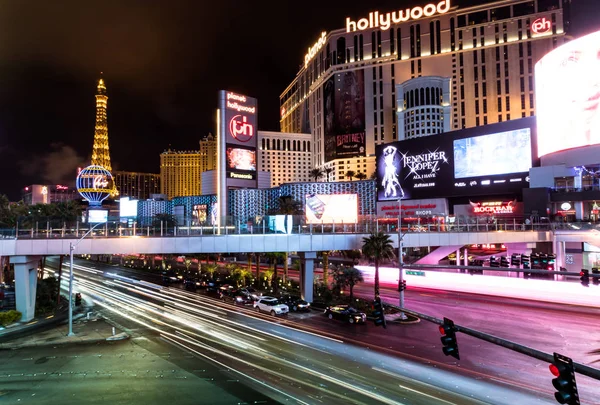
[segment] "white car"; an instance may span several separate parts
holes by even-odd
[[[254,303],[254,308],[256,308],[258,312],[265,312],[269,313],[274,316],[279,315],[287,314],[289,312],[289,308],[286,304],[281,304],[277,298],[264,296]]]

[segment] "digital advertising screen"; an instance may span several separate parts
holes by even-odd
[[[376,146],[376,162],[377,196],[378,201],[395,201],[399,199],[422,199],[458,196],[514,193],[528,187],[528,172],[534,163],[535,149],[535,117],[523,119],[418,138],[384,144]]]
[[[90,209],[92,210],[88,210],[88,223],[92,224],[97,223],[103,223],[107,222],[108,218],[108,210],[94,209]]]
[[[493,134],[454,140],[453,144],[454,160],[454,178],[457,179],[515,173],[528,172],[531,166],[532,159],[531,150],[531,132],[529,128]]]
[[[233,145],[227,145],[226,150],[226,169],[228,178],[252,180],[256,179],[256,168],[257,164],[256,157],[256,150],[253,148],[246,148]]]
[[[335,159],[365,156],[366,150],[365,111],[364,71],[360,70],[335,74],[325,82],[323,89],[324,133],[324,153],[326,162]]]
[[[306,197],[305,211],[307,224],[324,224],[343,223],[348,224],[358,222],[358,198],[357,194],[335,194],[331,195],[309,194]]]
[[[208,215],[208,204],[197,204],[193,206],[192,215],[192,219],[193,225],[202,225],[207,223]]]
[[[137,217],[138,200],[132,200],[128,197],[121,197],[119,201],[119,213],[120,217]]]
[[[538,157],[558,151],[600,143],[600,73],[600,31],[570,41],[542,57],[535,67],[536,110],[538,133]]]

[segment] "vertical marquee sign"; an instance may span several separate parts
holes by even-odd
[[[217,116],[218,135],[217,139],[218,145],[217,162],[218,174],[217,195],[219,211],[218,219],[227,215],[227,190],[231,188],[257,188],[257,99],[225,90],[220,90],[219,95],[219,102]]]

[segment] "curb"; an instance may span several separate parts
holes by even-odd
[[[126,332],[122,332],[113,336],[110,336],[105,339],[107,341],[118,341],[127,339],[130,337]]]

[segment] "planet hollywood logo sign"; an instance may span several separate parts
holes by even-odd
[[[391,25],[412,20],[416,20],[425,17],[430,17],[437,14],[446,14],[450,9],[450,0],[444,0],[436,4],[432,3],[428,4],[422,7],[419,6],[390,13],[371,12],[368,17],[362,18],[357,21],[353,21],[348,17],[346,20],[346,33],[366,30],[373,28],[379,28],[383,30],[389,29]]]
[[[243,112],[251,114],[256,114],[256,106],[251,106],[243,105],[248,101],[246,96],[240,95],[234,93],[228,92],[226,96],[226,107],[229,109],[234,110],[238,112]]]
[[[321,36],[318,40],[313,46],[308,48],[307,52],[304,59],[305,61],[305,67],[307,67],[309,62],[313,59],[316,54],[320,51],[325,44],[326,42],[326,32],[322,32]]]
[[[231,135],[237,140],[241,142],[248,142],[254,135],[254,126],[247,122],[248,118],[242,115],[237,115],[232,117],[229,123],[229,130]]]
[[[531,28],[532,32],[539,35],[539,34],[543,34],[547,33],[551,30],[552,26],[551,22],[547,19],[547,18],[543,17],[535,20],[531,23]]]

